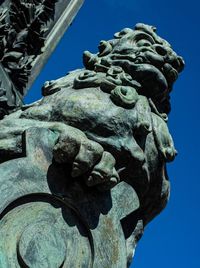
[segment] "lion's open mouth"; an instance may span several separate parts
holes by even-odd
[[[149,63],[135,63],[128,60],[120,61],[122,60],[115,60],[114,64],[122,67],[126,73],[127,73],[132,76],[132,78],[140,83],[142,87],[142,90],[150,97],[153,95],[159,95],[167,91],[168,87],[168,83],[167,80],[161,70]]]
[[[138,82],[140,83],[142,87],[146,94],[150,96],[155,95],[159,95],[166,92],[168,88],[168,82],[165,76],[161,70],[153,65],[149,63],[148,63],[133,64],[135,63],[131,64],[129,70],[132,77],[136,77]]]
[[[166,93],[178,76],[178,72],[173,68],[171,64],[165,62],[163,58],[159,55],[150,51],[146,51],[146,53],[139,53],[136,57],[131,55],[120,55],[116,56],[112,59],[114,64],[122,67],[124,71],[131,75],[133,79],[137,80],[141,85],[146,94],[150,96],[154,95],[160,95]]]

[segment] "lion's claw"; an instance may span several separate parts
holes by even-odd
[[[85,140],[87,141],[81,143],[78,154],[77,155],[74,160],[72,168],[72,174],[71,172],[72,177],[77,177],[85,173],[91,169],[97,162],[100,159],[103,152],[103,147],[97,143],[93,141],[89,140]]]
[[[113,156],[108,152],[104,151],[102,155],[102,157],[100,161],[97,165],[95,165],[91,173],[91,174],[86,182],[88,186],[100,185],[105,184],[110,186],[109,188],[113,187],[115,185],[119,182],[119,176],[117,172],[114,167],[116,162]]]

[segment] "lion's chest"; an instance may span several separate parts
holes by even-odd
[[[65,98],[60,95],[61,107],[57,107],[61,112],[62,119],[67,123],[82,130],[102,136],[106,137],[113,136],[123,136],[132,130],[132,125],[134,122],[134,118],[135,114],[133,110],[127,110],[121,107],[115,105],[110,98],[110,95],[99,90],[91,88],[86,89],[78,90],[68,90],[65,93]]]

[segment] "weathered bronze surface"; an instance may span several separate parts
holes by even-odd
[[[126,267],[130,265],[134,249],[143,232],[145,225],[157,215],[165,206],[168,200],[170,186],[166,170],[166,162],[172,161],[177,154],[167,126],[167,115],[170,110],[169,96],[173,85],[184,65],[183,59],[174,52],[169,44],[157,35],[154,27],[138,23],[134,30],[127,28],[116,34],[114,39],[100,42],[98,54],[84,53],[84,69],[76,70],[57,80],[46,82],[42,89],[43,98],[34,104],[26,106],[7,116],[0,122],[0,154],[1,158],[0,171],[0,237],[0,267],[46,267],[50,268],[61,267]]]

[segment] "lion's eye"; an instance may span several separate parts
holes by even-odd
[[[141,47],[144,46],[151,46],[152,45],[150,41],[146,40],[142,39],[144,40],[140,40],[137,42],[137,46]]]
[[[162,56],[163,56],[167,55],[168,51],[167,50],[164,46],[160,45],[154,45],[154,48],[157,53]]]

